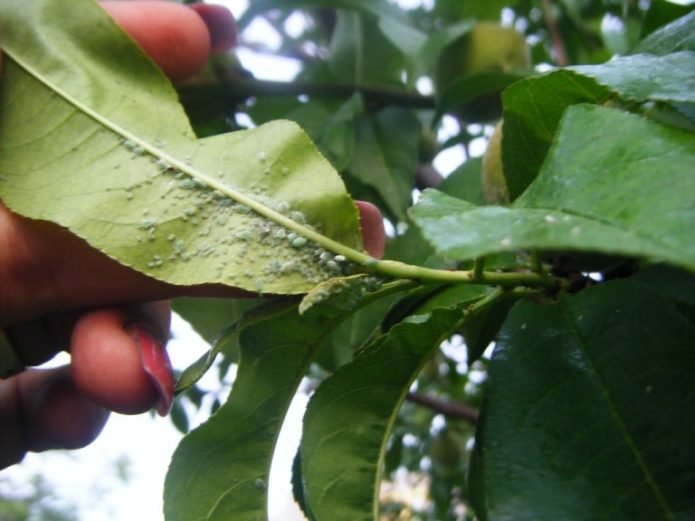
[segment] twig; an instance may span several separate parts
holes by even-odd
[[[467,421],[473,424],[477,423],[479,414],[476,409],[465,404],[457,402],[448,401],[428,395],[419,394],[413,392],[409,392],[406,397],[408,401],[422,405],[436,412],[444,415],[450,418],[455,418]]]
[[[560,32],[557,21],[552,12],[552,6],[550,0],[543,0],[542,4],[544,16],[549,31],[551,36],[553,49],[557,64],[561,67],[566,67],[569,63],[567,53]]]

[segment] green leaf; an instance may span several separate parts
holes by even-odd
[[[316,131],[316,143],[338,171],[342,171],[348,167],[353,156],[355,144],[355,120],[364,110],[364,103],[360,94],[356,94],[327,114],[326,118],[321,122],[321,128]],[[297,111],[293,111],[289,116],[291,119],[295,117]]]
[[[400,405],[423,363],[462,318],[462,311],[439,309],[428,315],[412,317],[391,329],[390,333],[372,344],[350,364],[341,368],[318,388],[308,407],[304,422],[304,432],[301,449],[306,498],[315,517],[319,520],[342,521],[377,520],[379,480],[387,441]]]
[[[410,214],[440,254],[455,260],[469,260],[495,252],[525,249],[582,251],[642,257],[654,257],[691,270],[695,270],[695,247],[689,233],[695,224],[695,178],[691,167],[695,162],[695,135],[659,125],[641,117],[611,109],[581,105],[568,109],[553,147],[539,177],[511,208],[475,206],[432,190],[426,191]]]
[[[239,299],[205,298],[177,298],[172,301],[172,309],[185,320],[190,323],[193,328],[206,342],[210,343],[214,341],[222,330],[241,318],[243,314],[260,304],[262,300],[249,298]]]
[[[294,124],[279,121],[255,129],[196,140],[170,83],[134,43],[120,31],[108,15],[91,1],[64,3],[57,0],[36,0],[0,5],[0,22],[4,28],[2,88],[0,94],[0,195],[6,206],[27,217],[53,221],[67,228],[119,262],[159,279],[181,285],[217,282],[254,291],[299,294],[332,275],[314,261],[315,242],[297,248],[287,238],[286,227],[317,242],[328,238],[359,249],[361,241],[357,212],[339,178],[303,132]]]
[[[208,421],[184,438],[174,454],[165,485],[165,511],[167,521],[189,521],[193,519],[249,521],[264,519],[267,500],[267,487],[270,465],[278,434],[291,401],[309,366],[328,339],[350,314],[407,284],[396,280],[381,291],[367,292],[371,285],[348,285],[345,293],[334,291],[300,314],[297,304],[278,301],[248,313],[229,333],[239,339],[240,355],[238,372],[229,398]],[[194,366],[189,374],[194,375]]]
[[[412,198],[411,194],[417,162],[417,146],[420,130],[420,123],[411,111],[390,106],[373,116],[364,116],[357,119],[355,128],[356,134],[355,150],[349,170],[352,175],[365,184],[375,189],[388,206],[389,210],[400,220],[406,220],[406,209],[410,206]]]
[[[505,176],[512,200],[519,196],[537,175],[550,147],[560,120],[567,107],[580,103],[604,104],[611,96],[617,96],[625,102],[692,102],[695,90],[695,52],[681,52],[662,57],[645,54],[617,58],[600,65],[576,66],[520,81],[512,85],[503,92],[504,116],[503,159]]]
[[[416,28],[397,19],[390,17],[381,17],[378,23],[379,28],[389,41],[402,53],[408,64],[409,75],[408,82],[411,86],[417,77],[419,62],[418,60],[427,41],[426,35]]]
[[[695,275],[666,265],[652,265],[637,273],[631,279],[646,285],[652,290],[660,293],[666,298],[673,302],[688,320],[695,323]]]
[[[695,9],[692,12],[672,22],[651,34],[640,43],[633,51],[633,53],[647,53],[659,55],[665,55],[674,52],[685,50],[695,51]]]
[[[610,95],[610,91],[589,79],[567,70],[561,70],[543,76],[522,80],[512,85],[501,94],[504,108],[504,130],[502,143],[504,171],[511,199],[516,199],[537,176],[555,135],[557,127],[566,108],[577,103],[603,103]]]
[[[331,71],[333,81],[342,82],[359,86],[366,85],[402,85],[401,74],[404,67],[403,55],[384,35],[373,18],[364,15],[357,11],[339,10],[336,17],[336,26],[330,43],[327,64]]]
[[[319,339],[326,326],[308,318],[299,318],[295,305],[282,304],[264,312],[254,311],[239,325],[241,354],[238,373],[231,393],[226,403],[205,423],[185,437],[176,449],[166,478],[164,496],[166,521],[205,519],[209,521],[234,519],[240,521],[252,521],[265,518],[269,469],[274,448],[284,415],[313,356]]]
[[[437,112],[434,118],[435,122],[446,112],[454,112],[467,102],[474,106],[477,100],[483,96],[494,95],[498,98],[499,93],[514,83],[528,76],[525,72],[509,72],[493,70],[483,70],[458,78],[446,87],[437,106]],[[489,104],[494,103],[491,98]]]
[[[459,167],[444,179],[437,188],[444,193],[467,201],[479,205],[485,205],[486,202],[483,191],[481,173],[481,158],[471,158],[466,161]]]
[[[695,513],[695,497],[692,493],[692,470],[695,466],[695,395],[692,384],[695,373],[695,326],[685,321],[669,301],[641,285],[620,281],[593,288],[554,304],[538,304],[527,301],[516,306],[505,324],[490,364],[486,413],[477,443],[481,444],[487,511],[489,520],[601,519],[622,520],[647,519],[690,519]]]
[[[693,10],[692,6],[676,4],[666,0],[653,0],[650,4],[645,16],[641,31],[643,37],[652,33],[675,20],[688,14]],[[646,47],[643,43],[641,46]],[[651,52],[649,51],[640,51],[643,52]]]
[[[646,54],[638,54],[617,58],[600,65],[580,65],[568,69],[594,79],[599,84],[609,89],[627,101],[695,102],[695,52],[685,51],[661,56]]]

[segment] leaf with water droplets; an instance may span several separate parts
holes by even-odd
[[[197,140],[169,82],[135,44],[91,1],[63,3],[56,0],[35,0],[0,4],[0,22],[5,30],[3,45],[3,82],[0,94],[0,199],[20,215],[57,222],[116,260],[156,278],[180,285],[219,283],[259,292],[300,293],[341,272],[316,261],[319,250],[314,241],[326,238],[361,249],[358,214],[339,177],[299,127],[283,120],[252,129]]]
[[[593,252],[601,254],[662,259],[671,264],[695,271],[695,248],[691,237],[695,219],[693,208],[695,189],[692,166],[695,159],[695,138],[692,134],[655,123],[645,118],[613,109],[587,105],[579,105],[569,108],[561,123],[552,148],[538,177],[510,207],[479,207],[434,191],[426,191],[412,211],[413,219],[440,254],[456,260],[469,260],[496,252],[532,249],[560,252]]]

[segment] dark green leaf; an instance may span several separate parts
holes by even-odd
[[[395,417],[409,387],[422,364],[462,317],[461,310],[436,310],[431,315],[413,317],[394,327],[388,334],[371,345],[350,364],[340,369],[319,387],[310,403],[305,416],[302,455],[307,500],[317,520],[354,521],[377,519],[379,481],[386,443]]]
[[[663,57],[658,57],[644,54],[617,58],[600,65],[571,67],[542,76],[521,81],[511,86],[503,92],[504,115],[503,159],[505,176],[512,201],[519,196],[536,177],[548,151],[561,117],[568,106],[579,103],[591,103],[602,104],[611,96],[618,96],[623,100],[643,103],[647,101],[691,102],[695,96],[695,53],[682,52]]]
[[[486,201],[483,191],[481,175],[481,158],[471,158],[465,162],[458,168],[444,179],[437,189],[447,194],[464,200],[477,205],[485,205]]]
[[[208,421],[185,437],[175,451],[165,484],[165,514],[168,521],[199,519],[253,521],[264,518],[269,470],[274,447],[285,413],[312,358],[323,329],[320,324],[306,318],[300,319],[294,306],[284,305],[260,315],[256,311],[241,324],[241,355],[238,374],[229,398]]]
[[[406,209],[410,206],[412,199],[411,194],[417,162],[417,146],[420,130],[420,123],[411,111],[390,106],[373,116],[364,116],[357,119],[356,126],[356,137],[355,150],[349,170],[350,174],[365,184],[375,189],[387,204],[391,212],[401,220],[406,218]]]
[[[646,287],[625,282],[614,282],[588,290],[554,304],[540,305],[525,301],[513,309],[500,335],[490,367],[488,404],[481,436],[486,503],[490,520],[610,519],[615,520],[690,519],[695,513],[692,474],[695,463],[695,394],[692,383],[695,378],[695,327],[684,320],[671,303]]]
[[[610,92],[589,79],[567,70],[561,70],[536,78],[531,78],[517,82],[503,92],[502,97],[504,108],[504,132],[502,141],[504,172],[511,199],[518,197],[537,176],[551,144],[562,115],[567,107],[579,103],[602,103],[610,96]]]
[[[386,38],[378,27],[376,21],[356,11],[340,10],[337,14],[337,21],[329,49],[329,56],[327,62],[332,74],[333,81],[357,85],[402,85],[401,74],[405,66],[403,56],[399,50]]]
[[[663,265],[650,266],[634,275],[633,280],[648,285],[652,290],[660,293],[666,298],[672,301],[682,312],[685,317],[695,324],[695,276],[691,273],[676,269],[672,267]]]
[[[644,37],[681,17],[685,16],[693,10],[692,6],[678,4],[665,0],[652,0],[646,13],[641,32],[641,36]],[[645,53],[650,51],[641,51]]]
[[[695,102],[695,52],[683,51],[661,56],[646,54],[636,54],[614,59],[604,64],[575,66],[568,69],[594,79],[597,83],[609,89],[625,100],[641,102],[650,101],[677,102]]]
[[[688,14],[674,21],[653,33],[643,40],[633,51],[633,53],[647,53],[659,55],[663,55],[684,50],[695,51],[695,10]]]
[[[216,339],[221,331],[238,320],[246,312],[260,304],[262,300],[249,298],[245,299],[199,298],[177,298],[172,301],[172,307],[175,312],[191,324],[193,328],[206,342],[211,343]]]
[[[396,291],[401,282],[386,284],[381,294],[368,292],[372,285],[351,285],[348,281],[345,292],[330,291],[322,298],[313,295],[314,303],[300,315],[296,304],[278,302],[250,311],[229,333],[237,336],[240,349],[239,369],[230,396],[208,421],[184,438],[174,454],[165,485],[165,511],[168,521],[189,521],[193,519],[253,521],[264,518],[267,499],[267,486],[271,460],[282,421],[304,375],[326,340],[350,313],[392,291]]]
[[[510,310],[514,304],[518,301],[519,297],[512,293],[510,293],[500,298],[496,299],[487,306],[483,306],[470,315],[461,328],[461,332],[465,340],[468,355],[467,359],[469,365],[480,358],[483,354],[485,350],[496,337]]]
[[[455,113],[459,110],[463,111],[464,115],[473,111],[476,104],[484,103],[490,105],[499,105],[495,114],[489,113],[495,117],[484,119],[498,119],[502,109],[499,99],[499,93],[512,84],[528,76],[528,74],[493,70],[485,70],[461,77],[447,86],[442,94],[438,104],[435,120],[439,119],[444,113],[449,112]],[[480,99],[491,94],[491,98]]]
[[[589,106],[577,106],[569,109],[558,132],[558,138],[538,178],[512,208],[478,207],[431,190],[425,192],[411,214],[428,239],[443,256],[459,260],[469,260],[495,252],[528,249],[598,252],[608,254],[658,258],[689,269],[695,269],[695,246],[691,240],[690,231],[695,225],[695,180],[692,169],[695,159],[695,136],[654,123],[641,117],[611,109]]]

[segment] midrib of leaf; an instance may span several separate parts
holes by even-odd
[[[78,110],[109,130],[140,147],[152,156],[161,160],[199,182],[208,187],[251,209],[255,212],[293,231],[335,253],[340,254],[359,265],[367,265],[375,260],[370,256],[323,235],[295,221],[241,192],[213,178],[171,155],[95,111],[58,86],[51,82],[9,48],[3,47],[4,53],[8,57],[27,73]]]
[[[644,477],[645,481],[652,492],[657,502],[664,513],[667,519],[675,519],[675,515],[669,506],[661,490],[649,470],[623,420],[616,408],[615,404],[610,395],[608,388],[597,367],[593,364],[586,347],[586,343],[582,337],[572,317],[567,311],[566,307],[562,306],[562,312],[569,329],[574,335],[577,340],[577,344],[581,352],[588,367],[595,377],[599,384],[602,392],[605,397],[610,413],[619,429],[622,433],[625,441]]]

